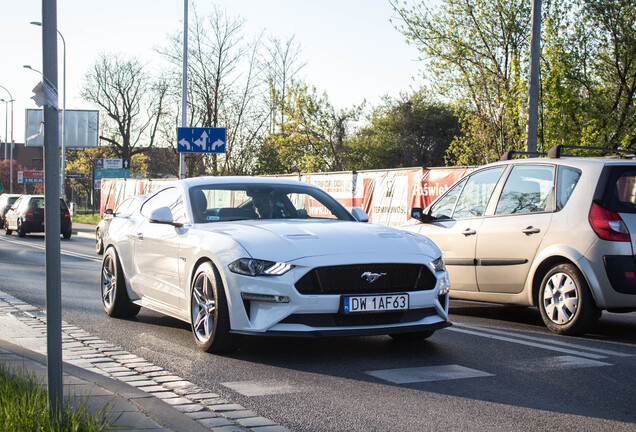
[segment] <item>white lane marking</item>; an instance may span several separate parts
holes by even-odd
[[[303,390],[300,386],[284,382],[276,381],[245,381],[241,382],[231,382],[221,383],[222,385],[231,389],[247,397],[258,396],[274,395],[303,392]]]
[[[593,359],[602,359],[607,358],[607,356],[588,353],[580,351],[563,348],[561,348],[543,343],[538,343],[529,341],[519,340],[516,334],[512,335],[513,337],[500,336],[483,332],[453,326],[445,329],[447,330],[469,334],[483,337],[493,339],[514,343],[543,349],[550,350],[572,355],[585,357]]]
[[[474,326],[473,327],[459,324],[454,324],[454,327],[469,329],[478,329],[478,330],[492,333],[506,335],[524,339],[542,342],[567,347],[574,348],[597,353],[620,357],[629,357],[634,355],[632,354],[625,353],[602,349],[587,347],[577,344],[554,340],[549,340],[539,337],[520,334],[499,330]]]
[[[101,262],[103,259],[92,256],[84,254],[63,249],[60,250],[62,254],[91,261],[97,262]],[[33,248],[45,251],[45,246],[35,244],[27,243],[29,242],[2,238],[0,236],[0,240],[3,241]]]
[[[458,365],[443,365],[441,366],[417,367],[410,368],[392,369],[366,371],[365,373],[381,379],[387,381],[397,384],[404,384],[420,382],[428,382],[444,380],[495,376],[492,374]]]
[[[526,371],[531,370],[541,371],[560,370],[572,368],[596,367],[607,366],[612,366],[612,364],[590,359],[582,358],[574,356],[564,355],[566,356],[561,356],[520,361],[511,366],[514,369]]]

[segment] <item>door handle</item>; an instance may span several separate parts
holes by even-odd
[[[540,230],[539,228],[535,228],[531,226],[530,226],[526,228],[521,231],[527,235],[538,233],[540,232]]]
[[[138,240],[143,240],[143,233],[137,233],[137,236]]]
[[[476,230],[470,228],[467,228],[461,233],[466,236],[472,235],[474,235],[476,234]]]

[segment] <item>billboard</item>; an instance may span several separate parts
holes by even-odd
[[[60,139],[61,144],[62,130],[64,131],[64,148],[71,148],[98,147],[98,138],[99,112],[96,110],[66,110],[64,117],[61,111],[58,116]],[[33,147],[42,147],[44,133],[42,109],[26,109],[26,128],[25,145]],[[64,126],[62,129],[62,121],[64,118]]]

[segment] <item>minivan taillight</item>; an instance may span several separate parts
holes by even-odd
[[[589,221],[596,234],[603,240],[630,242],[630,235],[619,214],[613,211],[606,209],[593,201],[589,216]]]

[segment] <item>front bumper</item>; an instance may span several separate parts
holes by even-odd
[[[231,327],[233,333],[252,335],[295,336],[301,337],[312,336],[334,336],[375,335],[437,330],[451,325],[448,315],[448,275],[446,271],[435,273],[435,285],[431,289],[409,291],[409,309],[404,311],[373,312],[352,314],[342,312],[341,303],[343,294],[300,294],[293,285],[313,267],[299,262],[295,262],[296,267],[282,276],[270,277],[250,277],[228,272],[225,273],[228,296],[228,305],[231,310]],[[244,300],[242,293],[257,294],[273,297],[278,296],[289,301],[283,302]],[[346,264],[341,258],[319,263],[322,266]],[[366,294],[357,292],[356,295]]]

